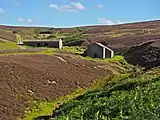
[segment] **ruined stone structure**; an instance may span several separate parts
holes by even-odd
[[[106,46],[100,43],[97,43],[96,41],[96,43],[88,45],[88,47],[86,51],[84,53],[85,56],[89,56],[95,58],[112,58],[114,55],[114,51],[109,48]]]
[[[62,40],[61,39],[59,40],[28,40],[22,41],[24,42],[20,45],[25,45],[35,47],[47,47],[60,48],[60,50],[63,46]]]

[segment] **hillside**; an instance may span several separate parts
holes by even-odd
[[[135,46],[131,48],[130,49],[125,55],[125,59],[130,63],[134,65],[139,65],[143,67],[150,68],[151,68],[155,67],[160,66],[160,39],[156,40],[158,41],[152,41],[141,44],[137,46]]]
[[[23,117],[26,113],[30,113],[34,107],[38,107],[39,103],[46,101],[47,104],[61,97],[71,93],[75,91],[75,90],[79,88],[83,89],[87,87],[92,84],[94,80],[99,79],[104,77],[108,77],[112,75],[121,73],[128,68],[122,64],[113,60],[112,62],[89,61],[69,54],[60,54],[44,50],[33,53],[32,51],[24,53],[1,53],[0,56],[0,94],[0,107],[1,105],[0,114],[0,118],[4,120],[15,120],[19,117]],[[114,66],[114,68],[111,67]],[[52,108],[49,109],[52,110]]]
[[[117,52],[115,53],[123,53],[133,46],[150,40],[154,40],[159,39],[160,33],[160,21],[156,20],[158,21],[152,21],[137,23],[133,23],[120,25],[108,26],[87,26],[83,27],[67,28],[55,28],[27,27],[22,27],[4,26],[0,26],[0,38],[7,40],[11,40],[12,41],[16,39],[12,33],[13,31],[17,31],[17,33],[21,35],[21,38],[25,40],[26,39],[55,39],[62,38],[65,44],[68,45],[81,45],[81,42],[76,42],[80,40],[80,39],[87,40],[91,43],[96,41],[103,42],[103,43],[111,48]]]
[[[109,26],[89,26],[70,28],[53,28],[31,27],[0,26],[0,94],[0,119],[5,120],[67,120],[75,120],[79,119],[86,120],[110,120],[114,119],[131,120],[156,120],[160,119],[160,93],[160,67],[160,21],[150,21],[146,22]],[[51,39],[53,40],[62,38],[64,45],[65,45],[63,49],[47,48],[32,48],[25,46],[27,49],[21,49],[16,43],[16,38],[12,31],[16,31],[20,35],[23,40],[30,39]],[[81,56],[84,50],[83,45],[99,41],[106,45],[115,51],[116,55],[110,59],[97,59]]]
[[[65,119],[72,120],[159,120],[160,118],[160,86],[159,88],[160,82],[160,69],[156,68],[158,69],[153,69],[148,71],[144,73],[138,73],[134,75],[127,75],[119,76],[105,83],[103,87],[95,90],[86,92],[86,93],[75,98],[64,104],[57,109],[54,110],[52,115],[50,116],[39,117],[34,120],[67,120]]]

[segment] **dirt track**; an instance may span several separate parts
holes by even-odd
[[[97,65],[101,65],[99,63],[91,62],[83,60],[78,60],[72,57],[66,56],[65,55],[61,56],[34,55],[19,55],[15,56],[6,56],[0,57],[0,120],[15,120],[17,116],[22,116],[24,113],[24,108],[28,107],[29,105],[28,101],[32,98],[39,100],[45,99],[48,100],[53,100],[57,98],[73,91],[79,86],[80,87],[88,86],[93,80],[98,78],[103,77],[110,73],[109,71],[102,68],[98,68]]]

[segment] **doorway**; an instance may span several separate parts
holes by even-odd
[[[37,47],[40,47],[40,43],[37,43]]]
[[[47,44],[46,42],[44,47],[48,47],[48,42]]]

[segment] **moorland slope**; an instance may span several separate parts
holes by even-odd
[[[153,21],[134,23],[130,23],[126,24],[109,26],[103,25],[78,27],[70,28],[52,28],[32,27],[22,27],[4,26],[0,26],[0,38],[7,40],[13,41],[16,40],[14,34],[11,32],[15,31],[20,35],[22,39],[55,39],[62,38],[65,44],[68,45],[81,45],[81,42],[76,42],[82,39],[89,41],[90,43],[98,41],[98,42],[102,42],[106,45],[110,47],[118,53],[122,53],[130,48],[134,45],[136,45],[147,41],[159,39],[160,33],[160,20],[155,20],[157,21]]]

